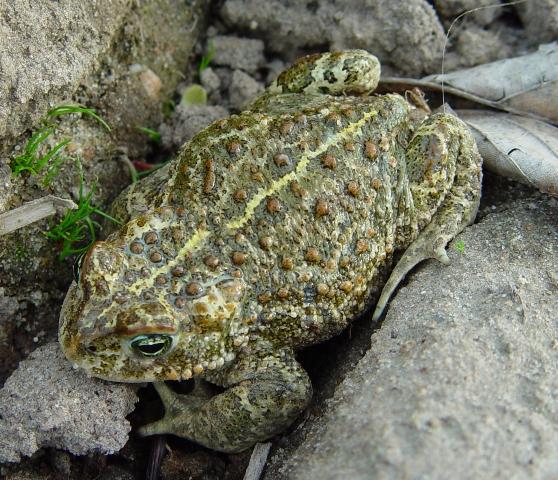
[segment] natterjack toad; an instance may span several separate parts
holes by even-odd
[[[244,112],[213,123],[184,146],[174,162],[123,192],[115,208],[128,223],[104,241],[96,242],[84,258],[78,282],[71,285],[61,313],[60,341],[68,359],[95,377],[124,382],[154,382],[167,410],[164,419],[141,428],[143,434],[172,433],[220,451],[238,452],[281,431],[307,406],[313,392],[308,376],[295,359],[295,351],[337,335],[383,293],[374,313],[377,319],[394,287],[413,266],[428,257],[447,262],[444,245],[475,218],[480,194],[481,162],[468,128],[455,117],[442,114],[431,115],[398,95],[372,95],[380,76],[378,59],[363,50],[306,56],[287,70]],[[223,392],[210,397],[198,388],[190,395],[177,395],[162,381],[199,378],[223,387]],[[399,259],[386,284],[385,279],[394,257]]]

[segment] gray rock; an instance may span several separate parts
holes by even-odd
[[[265,65],[264,50],[264,41],[257,39],[240,38],[233,36],[223,36],[219,35],[214,37],[209,41],[213,43],[214,49],[213,61],[216,65],[227,66],[233,69],[240,69],[253,74],[260,68]]]
[[[558,2],[555,0],[533,0],[515,6],[516,9],[526,30],[529,40],[534,46],[542,43],[555,41],[558,36]]]
[[[159,128],[162,144],[165,148],[172,149],[179,147],[189,140],[200,131],[214,121],[229,116],[229,111],[220,106],[208,105],[179,105],[175,110],[169,122],[162,124]]]
[[[202,85],[206,90],[210,94],[216,91],[218,91],[221,85],[221,81],[219,77],[212,68],[208,67],[201,71],[200,76],[200,81]]]
[[[242,110],[250,100],[254,99],[255,96],[264,90],[264,88],[262,84],[258,82],[252,77],[240,70],[235,70],[232,75],[231,82],[229,88],[229,100],[232,107],[237,110]]]
[[[448,23],[453,20],[457,16],[469,11],[466,15],[468,21],[472,20],[476,23],[483,26],[488,25],[492,22],[502,13],[503,9],[498,3],[491,0],[434,0],[434,4],[439,14],[448,19]],[[482,8],[489,6],[489,8]]]
[[[0,462],[17,462],[23,456],[29,456],[42,447],[53,447],[66,450],[79,455],[95,452],[114,453],[126,443],[131,427],[125,418],[133,409],[137,399],[133,386],[126,384],[111,383],[87,377],[81,372],[74,369],[64,357],[57,343],[52,343],[36,349],[26,360],[22,361],[0,392]]]
[[[318,421],[309,423],[305,440],[289,459],[280,449],[268,467],[266,479],[373,479],[444,479],[450,477],[459,479],[554,478],[558,470],[558,404],[555,399],[558,388],[558,201],[549,197],[537,196],[530,199],[513,202],[506,211],[486,215],[480,223],[465,230],[448,248],[452,265],[447,267],[430,260],[410,276],[408,284],[400,289],[380,330],[372,336],[371,348],[339,387]]]
[[[95,3],[87,2],[61,2],[34,4],[32,9],[25,1],[14,0],[2,3],[2,18],[0,22],[0,70],[2,74],[0,85],[0,137],[8,136],[15,137],[28,125],[29,117],[37,119],[47,110],[49,101],[66,97],[69,91],[74,91],[82,79],[92,71],[100,54],[109,47],[113,37],[129,10],[128,2],[124,0],[101,0]],[[110,15],[100,15],[99,12],[110,10]]]
[[[271,0],[264,2],[257,0],[227,0],[220,11],[226,23],[236,28],[249,29],[267,40],[266,47],[292,61],[306,48],[323,48],[324,44],[333,49],[354,48],[364,48],[376,54],[384,64],[397,67],[402,74],[415,75],[439,69],[444,42],[444,33],[433,9],[426,0],[413,0],[402,2],[383,0],[371,2],[338,2],[334,0],[286,2],[279,0]]]

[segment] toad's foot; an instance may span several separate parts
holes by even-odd
[[[374,322],[380,318],[393,292],[409,271],[421,261],[432,258],[446,265],[450,263],[445,248],[448,242],[474,221],[479,206],[481,175],[480,162],[473,138],[464,123],[455,117],[441,114],[431,117],[415,134],[416,144],[421,146],[414,151],[417,158],[412,158],[415,163],[427,164],[435,167],[438,160],[436,156],[442,147],[439,141],[456,142],[459,148],[453,149],[449,145],[443,151],[451,153],[454,149],[456,158],[455,180],[430,222],[406,250],[392,271],[378,301],[372,318]],[[423,184],[417,186],[417,191],[428,186]],[[435,174],[429,176],[430,183]]]
[[[289,426],[305,407],[311,398],[312,390],[307,375],[290,353],[285,355],[262,358],[254,368],[244,370],[241,375],[235,372],[232,384],[225,392],[209,398],[202,391],[193,395],[181,395],[176,393],[163,383],[156,383],[155,386],[165,407],[165,415],[163,419],[140,428],[139,433],[143,435],[170,433],[192,440],[209,448],[225,452],[239,452],[258,442],[266,439]]]

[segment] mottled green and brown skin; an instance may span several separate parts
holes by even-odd
[[[240,451],[283,430],[305,408],[312,394],[309,379],[294,357],[294,351],[335,336],[372,303],[385,285],[375,316],[379,316],[392,290],[411,267],[427,257],[446,261],[444,245],[474,219],[480,194],[480,158],[466,125],[452,116],[425,112],[398,95],[371,96],[380,74],[377,59],[363,50],[310,56],[292,66],[245,112],[214,123],[185,145],[173,164],[129,188],[116,203],[115,210],[129,222],[103,242],[97,242],[84,259],[79,282],[71,285],[61,314],[60,341],[68,358],[92,375],[111,380],[129,382],[154,381],[167,409],[164,419],[141,429],[144,434],[172,433],[221,451]],[[161,382],[195,377],[223,386],[224,392],[211,397],[199,386],[190,396],[177,395]],[[395,254],[403,253],[388,282],[384,280]]]

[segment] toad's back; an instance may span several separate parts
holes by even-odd
[[[406,176],[405,151],[411,133],[408,114],[412,107],[399,96],[336,98],[322,95],[315,97],[294,94],[281,96],[280,103],[266,106],[266,113],[246,113],[216,123],[194,139],[181,154],[177,176],[173,182],[171,202],[185,207],[189,234],[179,255],[187,258],[186,276],[201,276],[201,280],[236,269],[248,287],[247,315],[254,317],[262,335],[287,345],[304,346],[327,338],[343,329],[355,313],[364,310],[373,290],[380,288],[378,276],[390,255],[398,246],[396,218],[400,227],[411,227],[412,204]],[[407,231],[405,241],[412,240]]]

